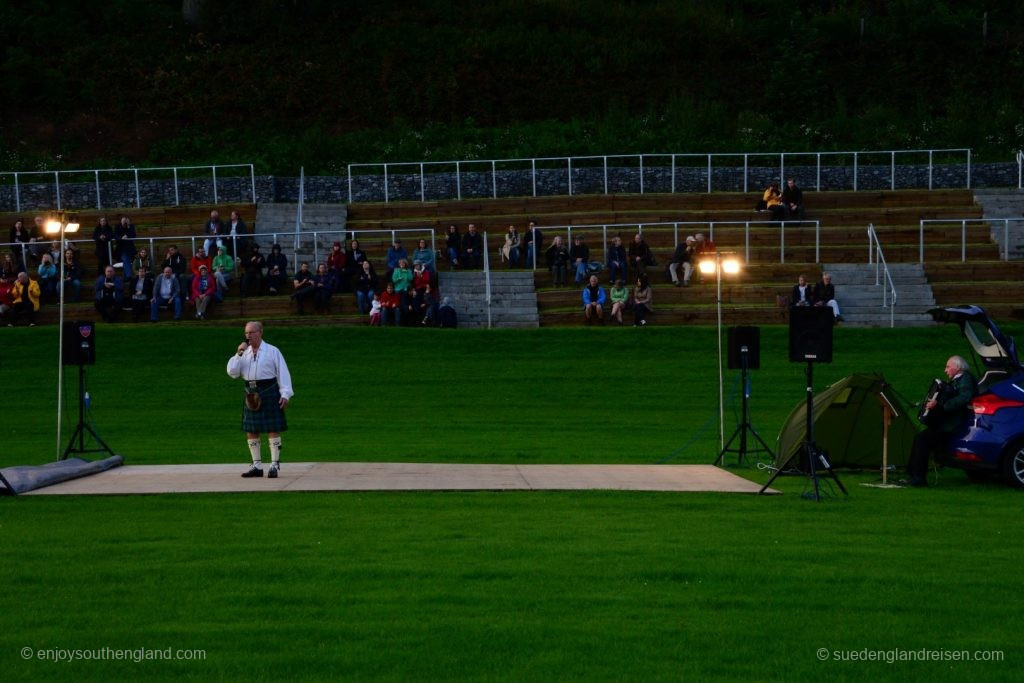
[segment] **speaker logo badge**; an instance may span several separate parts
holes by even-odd
[[[82,338],[90,338],[92,330],[92,325],[84,325],[79,327],[79,333]]]

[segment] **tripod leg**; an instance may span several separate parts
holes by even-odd
[[[800,450],[798,450],[790,455],[786,460],[772,475],[759,491],[758,495],[763,494],[786,468],[790,465],[793,460],[800,452]]]

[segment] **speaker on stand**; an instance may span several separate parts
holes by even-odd
[[[834,317],[830,307],[796,306],[790,308],[789,349],[790,362],[806,362],[806,414],[805,439],[799,448],[789,457],[760,490],[759,494],[764,493],[779,475],[788,468],[795,458],[808,463],[808,475],[813,484],[813,498],[817,501],[821,500],[819,467],[827,471],[843,494],[849,494],[835,473],[825,453],[815,445],[813,431],[813,368],[815,363],[831,363],[833,354],[833,335]]]
[[[741,465],[745,456],[749,453],[767,452],[773,460],[775,455],[750,422],[749,411],[750,385],[749,387],[748,370],[759,369],[760,351],[760,328],[749,326],[736,326],[728,328],[728,369],[741,369],[742,395],[741,421],[717,458],[713,465],[721,465],[727,452],[737,453],[737,465]],[[762,447],[752,449],[748,448],[748,432]],[[731,447],[738,437],[739,441],[738,449]]]
[[[85,422],[85,365],[95,365],[96,326],[93,321],[66,321],[63,328],[62,363],[66,366],[77,366],[79,370],[79,416],[78,425],[60,459],[67,459],[71,453],[81,454],[85,453],[104,452],[115,455],[111,448],[101,439],[92,427]],[[86,449],[84,440],[87,431],[102,448]]]

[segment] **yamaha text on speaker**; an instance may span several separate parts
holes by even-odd
[[[831,363],[833,352],[833,334],[834,318],[832,310],[828,306],[816,307],[798,307],[790,307],[789,348],[789,358],[791,362],[806,362]]]
[[[95,339],[96,329],[93,321],[65,321],[63,331],[62,361],[63,365],[95,365]]]

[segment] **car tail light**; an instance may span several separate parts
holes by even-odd
[[[955,451],[954,455],[957,460],[975,462],[979,462],[983,459],[978,455],[970,452],[962,451]]]
[[[990,393],[974,398],[971,403],[971,407],[976,415],[991,415],[1004,408],[1013,407],[1024,407],[1024,402],[1000,397]]]

